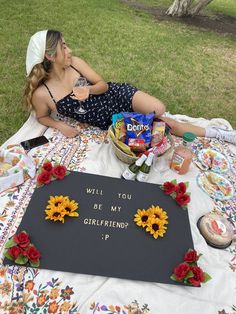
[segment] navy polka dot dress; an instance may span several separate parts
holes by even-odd
[[[108,90],[104,93],[100,95],[89,95],[89,98],[81,102],[70,97],[74,94],[72,92],[68,95],[62,99],[56,102],[48,88],[45,83],[44,84],[48,90],[56,106],[58,113],[64,116],[70,117],[78,121],[83,123],[87,123],[91,125],[96,126],[102,129],[108,129],[112,122],[112,115],[116,113],[122,112],[132,112],[132,100],[133,96],[138,90],[137,88],[126,83],[120,83],[108,82]]]

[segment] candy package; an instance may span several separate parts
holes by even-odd
[[[130,141],[130,139],[135,139],[144,140],[145,149],[149,146],[151,141],[152,135],[152,125],[154,117],[154,113],[145,114],[134,112],[131,112],[127,113],[122,113],[126,127],[126,136],[125,143],[129,145],[129,142],[134,144],[134,141]]]

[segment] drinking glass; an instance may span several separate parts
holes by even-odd
[[[77,100],[78,100],[79,104],[78,108],[74,108],[76,109],[74,111],[79,114],[84,114],[87,112],[84,108],[81,102],[88,97],[89,93],[89,91],[87,87],[87,82],[86,78],[82,77],[78,77],[80,78],[76,79],[73,89],[73,92]]]

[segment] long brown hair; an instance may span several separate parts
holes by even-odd
[[[52,62],[45,58],[44,58],[43,62],[35,65],[26,80],[23,96],[23,104],[28,110],[32,109],[32,97],[35,90],[44,82],[48,79],[50,71],[52,66]],[[45,55],[46,53],[51,57],[57,56],[56,55],[56,51],[58,43],[58,42],[62,42],[62,33],[58,31],[54,30],[48,30],[47,33],[46,40],[46,44]]]

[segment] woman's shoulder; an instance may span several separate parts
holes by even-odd
[[[48,93],[47,88],[46,90],[45,84],[44,86],[43,84],[38,87],[37,88],[34,92],[32,98],[32,100],[34,103],[43,102],[47,103],[49,94]]]
[[[82,59],[76,56],[72,56],[72,66],[76,67],[74,68],[79,68],[85,64],[85,61]]]

